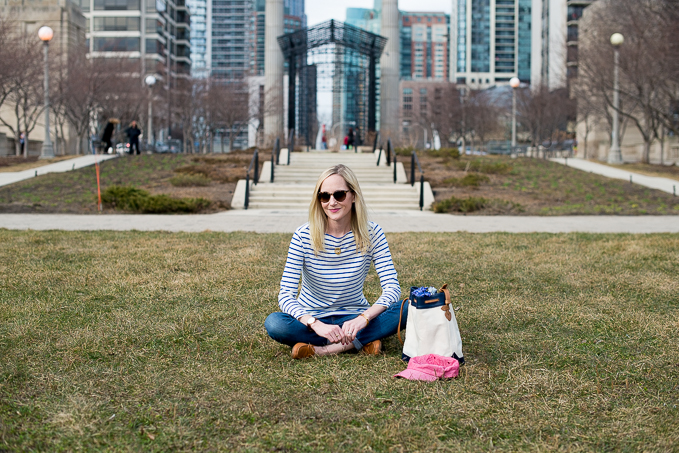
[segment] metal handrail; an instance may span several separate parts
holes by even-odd
[[[271,162],[270,183],[273,183],[274,181],[274,175],[276,156],[276,152],[275,145],[273,149],[272,148]]]
[[[387,161],[388,165],[392,165],[393,169],[393,182],[397,184],[397,157],[395,151],[393,147],[390,139],[388,139],[387,144]]]
[[[254,169],[253,184],[256,185],[259,179],[259,166],[258,149],[255,149],[254,153],[246,173],[246,183],[245,194],[244,209],[248,210],[249,204],[250,180],[250,172]]]
[[[411,186],[414,186],[415,180],[415,166],[416,164],[420,173],[420,197],[419,202],[420,210],[423,211],[424,201],[424,172],[421,166],[417,155],[415,151],[413,151],[411,157]]]
[[[379,167],[381,159],[383,152],[383,147],[381,143],[380,142],[379,151],[379,152],[376,165]]]
[[[387,166],[390,166],[391,164],[391,151],[390,153],[391,147],[391,142],[389,138],[387,141],[386,160]]]
[[[280,139],[281,138],[277,137],[274,144],[274,149],[276,153],[276,164],[279,165],[280,163]]]
[[[418,169],[421,174],[423,174],[423,171],[421,166],[417,155],[415,151],[412,151],[411,160],[411,186],[414,186],[415,171],[415,167],[417,164]]]
[[[288,165],[290,165],[290,156],[294,147],[294,129],[291,129],[289,133],[288,143],[287,164]]]
[[[373,150],[372,148],[373,153],[373,155],[376,150],[378,145],[380,134],[381,133],[377,132],[376,133],[373,145]]]

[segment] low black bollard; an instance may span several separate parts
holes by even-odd
[[[247,210],[249,205],[249,184],[250,180],[249,171],[246,175],[246,185],[245,192],[244,209]]]
[[[424,177],[423,173],[421,173],[420,184],[420,197],[419,204],[421,212],[423,210],[424,202]]]

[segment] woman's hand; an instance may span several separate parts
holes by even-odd
[[[359,331],[363,329],[367,326],[368,322],[365,317],[360,315],[355,318],[346,322],[342,325],[342,329],[348,339],[348,342],[352,342],[356,337]]]
[[[339,326],[335,325],[325,324],[318,320],[312,324],[311,327],[318,335],[327,339],[332,343],[335,344],[339,343],[344,344],[348,344],[353,340],[349,340],[345,332]]]

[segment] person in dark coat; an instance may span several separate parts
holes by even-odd
[[[140,155],[139,142],[139,138],[141,134],[141,130],[138,127],[136,121],[132,121],[129,128],[126,131],[127,136],[128,134],[130,148],[129,150],[130,154],[135,154]]]
[[[353,149],[353,148],[355,145],[355,137],[354,133],[353,128],[350,127],[347,136],[348,138],[347,149]]]
[[[108,149],[113,147],[112,141],[112,137],[115,129],[115,125],[120,122],[114,118],[110,118],[107,123],[104,129],[101,141],[104,145],[103,152],[104,154],[108,152]]]

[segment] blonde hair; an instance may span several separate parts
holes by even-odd
[[[356,248],[359,253],[366,253],[370,244],[370,240],[368,224],[367,209],[357,178],[351,169],[344,165],[339,164],[324,171],[319,177],[315,186],[309,209],[309,226],[312,245],[315,255],[325,248],[324,238],[328,224],[327,217],[318,198],[318,194],[322,184],[329,176],[338,175],[342,177],[353,194],[355,199],[352,205],[351,216],[351,231],[353,231],[356,243]]]

